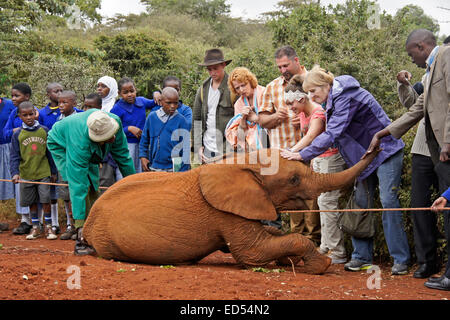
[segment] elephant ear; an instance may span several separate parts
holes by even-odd
[[[237,165],[209,164],[201,166],[199,177],[199,182],[202,194],[208,203],[215,208],[219,210],[235,214],[248,219],[257,220],[277,220],[277,215],[276,210],[258,175],[256,168],[249,165]]]

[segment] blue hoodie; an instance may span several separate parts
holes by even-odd
[[[375,134],[389,125],[391,121],[374,97],[366,90],[360,87],[359,82],[354,78],[347,75],[335,77],[332,89],[330,91],[326,107],[327,117],[327,122],[326,131],[314,139],[311,145],[300,151],[300,154],[306,162],[323,153],[335,143],[348,166],[353,166],[360,160],[368,148]],[[389,136],[382,139],[380,146],[382,150],[367,168],[359,176],[358,180],[362,180],[366,178],[373,172],[387,159],[403,148],[404,144],[402,140]]]

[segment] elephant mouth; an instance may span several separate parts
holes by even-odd
[[[277,211],[290,210],[305,210],[309,209],[304,200],[304,199],[298,196],[290,198],[287,201],[277,206]]]

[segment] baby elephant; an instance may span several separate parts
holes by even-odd
[[[259,154],[229,155],[224,164],[208,164],[184,173],[143,173],[130,176],[116,183],[96,201],[85,224],[83,232],[88,243],[94,247],[98,255],[108,259],[155,264],[176,264],[193,263],[218,250],[228,249],[237,262],[248,267],[263,266],[273,261],[285,264],[296,263],[303,260],[300,271],[313,274],[323,274],[329,266],[332,260],[317,252],[313,243],[302,235],[294,233],[282,235],[278,230],[264,227],[259,220],[276,220],[278,211],[286,210],[307,209],[304,200],[313,199],[323,192],[339,189],[351,184],[375,157],[375,152],[348,170],[334,174],[317,174],[306,165],[297,161],[289,161],[279,156],[279,150],[264,150],[269,157],[279,162],[276,174],[261,174],[268,167]]]

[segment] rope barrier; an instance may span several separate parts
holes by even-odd
[[[280,211],[280,213],[284,213],[288,214],[295,213],[312,213],[329,212],[333,212],[337,213],[342,212],[378,212],[401,211],[429,211],[433,210],[430,206],[425,208],[378,208],[356,209],[340,209],[318,210],[294,210]],[[40,182],[19,180],[18,183],[35,184],[47,185],[56,186],[61,186],[68,187],[68,184],[54,183]],[[12,180],[0,179],[0,182],[12,182]],[[449,210],[449,208],[444,208],[440,209],[433,209],[439,211]],[[110,187],[100,187],[99,189],[106,190]]]
[[[18,183],[27,184],[35,184],[42,185],[59,186],[67,187],[69,186],[68,184],[56,183],[39,182],[35,181],[31,181],[19,180]],[[2,179],[0,179],[0,182],[13,182],[12,180]],[[107,187],[99,187],[99,189],[105,190],[109,188]]]

